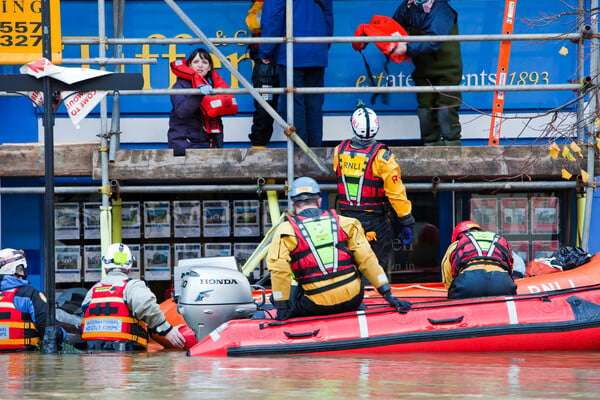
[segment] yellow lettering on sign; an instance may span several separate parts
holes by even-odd
[[[43,57],[42,38],[42,27],[41,0],[1,0],[0,5],[0,64],[13,65],[25,64]],[[62,60],[61,25],[60,20],[60,0],[50,0],[50,33],[52,56],[52,62],[59,65]]]

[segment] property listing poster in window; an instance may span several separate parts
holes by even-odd
[[[559,229],[558,224],[559,219],[558,202],[558,198],[554,197],[535,197],[531,199],[532,209],[532,234],[544,233],[557,234]]]
[[[470,202],[471,208],[470,219],[480,225],[482,230],[496,232],[498,231],[498,201],[494,198],[472,198]]]
[[[201,217],[201,205],[200,201],[174,201],[173,204],[174,232],[175,237],[182,237],[186,238],[191,237],[200,237]]]
[[[103,268],[101,260],[101,245],[85,245],[84,248],[84,282],[97,282],[101,279],[102,275],[102,268]]]
[[[267,200],[263,200],[263,219],[262,217],[263,224],[263,234],[265,234],[271,229],[272,225],[269,204]],[[287,210],[288,200],[278,200],[280,214],[282,214]]]
[[[230,209],[228,200],[206,200],[202,202],[203,220],[203,237],[219,237],[224,236],[229,237],[231,233]]]
[[[501,229],[503,234],[528,234],[528,198],[501,198],[501,219],[502,225]]]
[[[510,241],[508,242],[511,247],[512,251],[521,257],[526,265],[530,262],[529,255],[529,242],[527,241]]]
[[[56,282],[81,282],[81,265],[80,246],[55,246],[55,270],[56,274],[55,277]]]
[[[55,205],[55,236],[57,240],[72,239],[79,239],[80,234],[79,203],[59,203]]]
[[[127,244],[132,254],[133,262],[129,275],[130,278],[141,279],[141,271],[140,264],[141,266],[140,248],[140,244]]]
[[[532,250],[533,258],[548,258],[552,257],[555,252],[559,249],[559,241],[532,241]]]
[[[234,243],[233,254],[236,258],[238,263],[242,268],[246,262],[256,249],[258,247],[258,243]],[[253,272],[253,276],[256,280],[260,277],[261,271],[261,263],[258,263]]]
[[[141,227],[140,202],[123,202],[121,207],[122,211],[122,238],[128,238],[139,239],[141,234]]]
[[[180,260],[188,259],[201,258],[201,243],[180,243],[175,245],[175,264],[173,265],[178,265]]]
[[[234,236],[239,237],[256,236],[260,236],[260,204],[259,200],[235,200],[233,203],[233,216]]]
[[[167,201],[149,201],[144,203],[144,236],[147,238],[153,238],[170,237],[170,203]]]
[[[146,280],[171,280],[170,246],[169,244],[144,244],[144,275]]]
[[[226,257],[232,255],[232,248],[231,243],[204,243],[204,257]]]
[[[84,203],[83,208],[84,235],[85,239],[100,239],[100,209],[101,203],[97,203]]]

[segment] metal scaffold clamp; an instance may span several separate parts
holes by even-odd
[[[261,177],[260,176],[257,180],[257,188],[256,192],[258,195],[259,197],[263,192],[263,186],[264,186],[266,181],[265,178]]]
[[[108,186],[103,186],[98,189],[98,192],[103,195],[112,196],[111,185],[106,185]]]

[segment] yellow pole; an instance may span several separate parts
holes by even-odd
[[[101,253],[103,256],[112,242],[111,239],[111,234],[112,230],[111,225],[111,207],[100,206],[100,229]],[[101,276],[103,277],[106,275],[104,270],[101,266]]]
[[[114,243],[118,243],[122,242],[122,198],[116,199],[111,199],[112,205],[112,237]]]
[[[581,248],[581,244],[583,235],[583,229],[585,217],[586,197],[585,193],[580,193],[582,194],[577,194],[577,225],[576,246]]]
[[[280,217],[279,200],[278,200],[276,191],[267,191],[267,196],[270,216],[272,225],[274,224],[274,221],[278,221]],[[271,178],[266,180],[266,184],[274,184],[275,180]]]
[[[283,220],[285,214],[281,214],[279,219],[273,225],[265,235],[263,239],[252,254],[246,261],[242,267],[242,271],[244,275],[249,276],[254,270],[260,261],[265,257],[272,238],[275,230],[277,227]]]

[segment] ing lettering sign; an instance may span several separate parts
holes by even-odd
[[[22,65],[43,57],[42,40],[42,0],[0,0],[0,64],[13,65]],[[52,59],[53,63],[58,64],[62,61],[61,27],[60,16],[60,0],[49,0],[50,6],[50,28]]]

